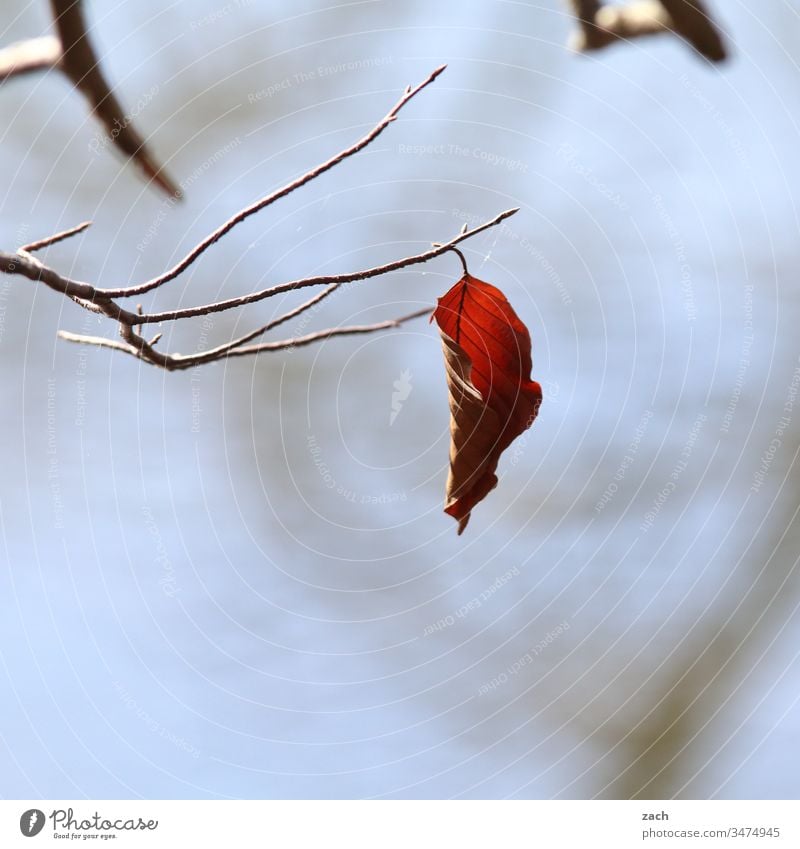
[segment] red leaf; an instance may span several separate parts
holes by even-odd
[[[531,379],[531,342],[529,333],[500,289],[466,274],[439,300],[433,316],[439,326],[445,358],[451,417],[450,469],[447,483],[445,512],[459,521],[458,534],[462,533],[467,524],[471,511],[497,484],[495,472],[501,453],[535,420],[542,398],[540,385]]]

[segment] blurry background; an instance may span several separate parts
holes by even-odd
[[[476,510],[463,538],[442,508],[448,449],[447,397],[437,332],[423,320],[390,332],[170,374],[109,351],[81,349],[55,339],[58,328],[115,336],[115,328],[22,278],[0,279],[1,651],[0,794],[7,797],[796,797],[800,627],[797,563],[800,495],[799,223],[800,17],[791,2],[729,2],[717,10],[733,41],[733,61],[712,69],[673,38],[645,40],[582,58],[565,47],[573,25],[558,0],[423,3],[93,2],[87,7],[106,70],[155,153],[187,191],[184,205],[169,204],[106,146],[82,99],[56,73],[16,80],[0,90],[0,244],[7,250],[91,217],[91,230],[48,251],[47,261],[68,275],[114,285],[140,281],[163,270],[230,214],[353,141],[385,113],[403,89],[445,61],[450,67],[368,150],[231,233],[186,274],[145,299],[148,309],[194,304],[314,273],[351,270],[413,253],[514,205],[518,215],[465,244],[472,273],[503,288],[534,336],[534,373],[546,394],[540,418],[501,460],[499,486]],[[389,317],[432,303],[460,276],[457,258],[449,257],[349,288],[278,335]],[[263,323],[294,299],[165,327],[164,349],[194,352]],[[1,44],[43,33],[49,25],[44,1],[4,3]],[[392,394],[399,379],[411,388],[392,424]]]

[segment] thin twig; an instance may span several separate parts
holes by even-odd
[[[31,249],[49,244],[80,231],[82,225],[33,243],[13,255],[0,252],[0,271],[24,276],[35,282],[41,282],[87,309],[118,321],[123,342],[62,332],[61,338],[120,350],[165,369],[172,370],[198,365],[231,356],[239,356],[290,347],[291,339],[248,346],[247,343],[311,308],[338,289],[343,283],[368,279],[430,260],[454,249],[455,245],[500,223],[517,212],[519,208],[512,208],[471,229],[463,230],[447,243],[436,243],[430,250],[369,269],[340,275],[311,277],[282,284],[238,298],[183,310],[150,314],[124,309],[104,292],[86,283],[66,278],[46,266],[27,252]],[[136,330],[139,325],[213,313],[241,306],[286,292],[316,285],[327,285],[323,291],[264,325],[238,338],[208,351],[192,355],[166,354],[153,349],[161,334],[148,343]],[[431,310],[424,310],[411,316],[345,330],[339,329],[320,331],[295,340],[301,346],[329,336],[371,332],[390,327]]]
[[[131,346],[121,342],[103,337],[82,335],[73,333],[69,331],[59,330],[57,333],[58,337],[66,341],[77,343],[118,350],[138,357],[138,351]]]
[[[256,355],[263,352],[290,349],[304,346],[333,337],[364,334],[398,327],[410,320],[429,315],[432,311],[430,306],[401,317],[365,325],[349,325],[317,331],[304,336],[224,350],[228,346],[223,346],[210,360],[207,355],[211,352],[189,355],[161,355],[162,362],[155,363],[142,353],[142,349],[138,346],[101,337],[83,335],[59,330],[57,335],[65,341],[86,345],[109,348],[126,353],[138,359],[144,359],[172,371],[189,369],[209,362],[235,357]]]
[[[197,355],[195,365],[210,361],[219,358],[227,352],[252,341],[278,326],[310,309],[341,287],[339,283],[328,287],[295,308],[262,326],[238,338]]]
[[[328,275],[305,278],[277,285],[254,293],[200,306],[148,314],[133,317],[133,324],[155,323],[199,316],[233,309],[263,300],[289,291],[312,286],[339,284],[368,279],[417,264],[428,262],[450,250],[459,243],[497,225],[517,212],[519,208],[512,208],[499,214],[489,221],[458,235],[446,243],[441,243],[422,253],[410,256],[368,269],[336,275]],[[99,290],[103,294],[107,296],[107,290]]]
[[[18,250],[30,253],[37,251],[78,234],[84,231],[91,226],[92,221],[86,221],[69,229],[23,246]]]
[[[264,197],[237,213],[205,238],[188,253],[180,262],[164,273],[140,285],[102,290],[107,297],[126,297],[144,294],[175,278],[193,263],[206,250],[237,225],[261,210],[298,189],[364,148],[377,138],[396,118],[401,109],[417,94],[430,84],[445,70],[446,66],[442,65],[431,73],[425,80],[414,88],[407,88],[402,96],[382,120],[358,141],[278,190]]]
[[[137,351],[137,356],[150,363],[168,369],[173,368],[174,356],[157,351],[140,335],[136,331],[130,324],[124,322],[120,324],[120,334],[125,342]]]
[[[469,276],[469,272],[467,262],[465,256],[461,250],[451,245],[448,249],[457,255],[461,263],[463,270],[465,276]],[[439,243],[434,243],[432,247],[439,247]]]
[[[291,339],[249,344],[272,329],[313,308],[345,283],[369,279],[431,260],[451,250],[458,255],[466,272],[466,261],[462,252],[455,247],[459,243],[497,225],[517,212],[517,208],[506,210],[488,221],[471,229],[465,225],[455,237],[444,243],[435,243],[429,250],[368,269],[335,275],[314,276],[272,286],[257,292],[200,306],[149,314],[138,303],[134,311],[122,307],[115,299],[143,293],[176,276],[238,223],[278,199],[294,191],[368,145],[394,120],[402,107],[443,71],[442,67],[437,69],[415,88],[408,87],[390,112],[362,139],[282,188],[243,210],[199,243],[181,263],[147,284],[121,289],[104,289],[62,275],[42,263],[33,253],[84,231],[89,226],[88,222],[27,244],[12,254],[0,252],[0,272],[23,276],[34,282],[40,282],[72,300],[85,309],[117,321],[122,341],[62,332],[59,336],[68,341],[110,348],[168,370],[184,369],[234,356],[243,356],[304,345],[335,336],[369,333],[398,326],[404,322],[431,312],[430,307],[400,318],[372,324],[330,328]],[[209,350],[189,355],[163,353],[153,348],[162,335],[158,333],[148,342],[141,333],[141,325],[210,314],[240,307],[288,292],[314,286],[326,286],[323,290],[254,330]],[[53,0],[54,5],[71,5]]]
[[[235,305],[225,301],[190,309],[192,315],[204,315],[238,306],[298,288],[328,283],[327,287],[321,292],[266,324],[236,339],[212,349],[192,355],[165,354],[153,349],[160,334],[149,343],[136,332],[137,325],[186,317],[186,311],[174,311],[168,314],[140,314],[121,309],[113,300],[105,298],[91,307],[119,320],[121,334],[126,344],[104,339],[104,346],[123,351],[158,366],[171,370],[191,367],[231,356],[240,356],[290,347],[293,340],[283,340],[252,345],[245,344],[313,307],[345,283],[377,276],[434,258],[454,249],[454,245],[500,223],[519,210],[513,208],[470,230],[462,231],[447,243],[436,243],[436,247],[422,254],[412,256],[378,267],[335,277],[307,278],[278,286],[236,300]],[[329,336],[371,332],[395,326],[397,322],[402,322],[430,312],[427,308],[409,316],[345,330],[341,329],[319,331],[297,339],[297,344],[304,345]],[[42,266],[30,270],[27,259],[24,266],[20,264],[22,257],[0,254],[0,269],[13,273],[22,273],[33,279],[43,279],[57,273]],[[52,287],[68,295],[74,287],[84,287],[89,285],[71,281],[63,280]],[[69,341],[96,344],[96,338],[60,333],[61,337]]]
[[[252,355],[267,351],[272,351],[303,346],[322,340],[338,336],[364,334],[386,329],[395,328],[408,321],[431,314],[433,307],[427,307],[398,318],[366,325],[345,326],[318,331],[299,337],[238,348],[228,353],[228,357]]]

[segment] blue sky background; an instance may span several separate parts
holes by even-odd
[[[798,731],[798,416],[798,115],[800,19],[790,2],[726,3],[720,10],[733,43],[733,61],[711,69],[673,38],[646,40],[581,58],[566,47],[572,24],[558,2],[276,4],[197,2],[92,2],[88,9],[102,61],[153,149],[187,190],[185,204],[169,205],[102,143],[80,97],[56,74],[16,80],[2,88],[0,240],[5,250],[91,218],[91,230],[48,251],[48,262],[69,275],[113,285],[140,281],[165,269],[230,214],[353,141],[387,111],[404,87],[445,61],[449,69],[366,151],[232,232],[186,274],[146,298],[147,309],[196,304],[310,274],[359,268],[416,252],[512,205],[519,214],[464,246],[472,273],[502,288],[533,333],[535,375],[545,394],[539,421],[500,462],[500,485],[476,510],[462,538],[442,509],[448,446],[447,398],[439,340],[424,319],[398,330],[169,375],[109,351],[80,349],[55,339],[58,328],[115,336],[115,328],[22,278],[0,280],[1,483],[0,494],[0,795],[19,798],[238,797],[795,798],[800,790],[795,754]],[[391,317],[434,302],[460,275],[457,259],[449,256],[339,292],[302,329]],[[163,328],[165,350],[193,351],[265,322],[295,301],[290,298]],[[4,12],[2,44],[46,31],[46,4],[14,2]],[[392,424],[392,391],[404,371],[412,388]]]

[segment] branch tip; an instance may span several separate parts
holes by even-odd
[[[31,253],[49,246],[78,234],[89,228],[94,223],[90,220],[81,223],[76,226],[20,247],[20,251]]]
[[[403,94],[386,115],[367,134],[350,146],[341,151],[295,180],[241,210],[208,235],[179,262],[164,273],[139,285],[101,290],[103,296],[108,298],[129,297],[146,293],[166,283],[175,278],[199,258],[204,252],[237,225],[266,207],[300,188],[366,147],[373,141],[396,119],[399,112],[411,99],[443,72],[446,66],[443,65],[436,69],[419,85]]]
[[[287,339],[247,344],[280,324],[313,308],[346,282],[362,281],[427,262],[451,249],[460,256],[466,272],[466,261],[455,245],[492,227],[517,212],[518,208],[510,209],[471,229],[466,223],[450,241],[434,243],[431,249],[370,268],[342,274],[310,277],[279,284],[242,296],[199,306],[149,314],[139,302],[132,310],[123,307],[114,299],[143,294],[177,276],[237,224],[277,200],[288,195],[370,144],[397,118],[399,112],[411,99],[445,70],[444,65],[434,70],[417,88],[408,87],[388,113],[362,138],[287,185],[242,210],[207,236],[180,262],[168,271],[142,285],[117,289],[103,289],[62,275],[35,259],[29,253],[82,232],[92,225],[89,221],[25,246],[13,254],[0,252],[0,272],[20,275],[41,283],[72,300],[85,309],[118,322],[119,340],[60,331],[57,337],[70,342],[113,349],[170,371],[186,369],[227,358],[297,347],[336,336],[368,333],[398,327],[407,321],[432,314],[431,306],[406,315],[370,324],[334,327]],[[153,347],[163,336],[159,331],[147,342],[142,333],[142,325],[216,313],[243,306],[298,289],[325,285],[324,289],[312,297],[245,335],[206,351],[187,355],[163,353]],[[137,162],[146,169],[153,162],[140,154]],[[170,186],[173,197],[179,200],[183,194],[179,187]],[[75,0],[64,0],[73,9],[79,5]],[[158,170],[154,165],[152,178],[157,179]],[[71,54],[72,46],[68,45],[65,55]],[[79,67],[77,62],[71,66],[73,72]]]

